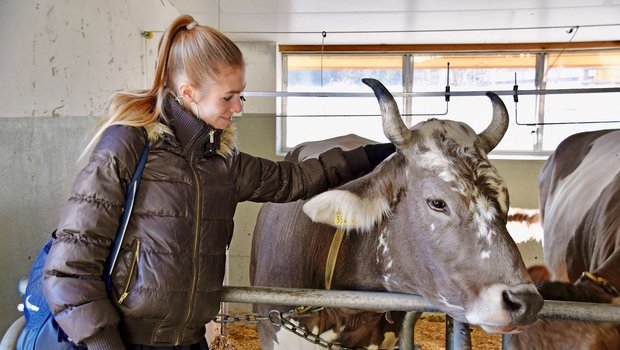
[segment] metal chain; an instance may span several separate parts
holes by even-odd
[[[270,311],[268,316],[263,316],[257,313],[242,315],[236,315],[218,314],[211,320],[216,323],[227,324],[235,322],[240,322],[252,324],[256,324],[260,321],[268,321],[273,325],[277,327],[281,327],[303,338],[309,342],[330,350],[366,350],[366,348],[358,347],[346,347],[336,343],[328,341],[302,327],[300,327],[291,321],[294,317],[306,317],[321,310],[323,308],[298,308],[285,314],[277,310]]]
[[[330,350],[364,350],[367,348],[355,347],[346,347],[336,343],[330,342],[311,332],[304,328],[297,325],[290,321],[292,317],[290,312],[288,315],[284,315],[280,312],[276,310],[270,311],[270,320],[272,324],[279,326],[303,338],[311,343],[315,344]]]
[[[270,321],[270,318],[266,316],[263,316],[257,313],[251,313],[253,314],[240,315],[236,315],[218,314],[211,320],[215,323],[225,324],[237,322],[249,323],[250,324],[255,324],[263,320]]]

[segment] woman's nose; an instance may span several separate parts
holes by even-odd
[[[240,99],[236,99],[232,106],[231,111],[234,113],[241,113],[243,110],[243,102],[240,97]]]

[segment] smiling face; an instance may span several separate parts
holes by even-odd
[[[201,87],[195,88],[188,84],[183,84],[179,87],[180,95],[184,97],[184,101],[189,102],[184,105],[197,117],[215,129],[224,129],[230,124],[233,114],[242,112],[243,108],[243,103],[242,92],[245,88],[245,71],[243,67],[230,67],[232,68],[223,69],[217,79],[203,83]]]

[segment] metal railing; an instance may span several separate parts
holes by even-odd
[[[399,350],[408,350],[413,349],[413,314],[417,312],[442,312],[420,295],[389,292],[378,292],[310,289],[263,287],[251,287],[225,286],[222,295],[222,302],[259,304],[290,305],[300,306],[304,305],[352,308],[371,311],[396,310],[409,312],[404,319],[399,345]],[[569,302],[545,300],[538,317],[545,319],[564,319],[603,322],[620,323],[620,305],[576,302]],[[468,325],[448,318],[446,333],[446,349],[471,349],[471,343]]]

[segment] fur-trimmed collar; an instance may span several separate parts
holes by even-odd
[[[233,156],[237,150],[237,132],[236,127],[232,122],[227,128],[222,131],[220,142],[220,146],[216,153],[225,158],[229,158]],[[175,137],[171,127],[159,121],[145,127],[148,137],[151,142],[164,137],[164,135],[168,135]]]
[[[171,137],[183,147],[188,146],[182,144],[184,139],[186,144],[189,136],[193,139],[195,138],[187,132],[196,133],[195,136],[204,135],[207,130],[213,130],[190,114],[181,107],[177,103],[171,95],[168,95],[164,103],[164,107],[158,121],[145,127],[150,141],[154,141],[158,139]],[[225,158],[231,158],[237,151],[237,133],[236,128],[232,123],[226,128],[219,133],[219,148],[214,152]],[[174,121],[175,118],[179,120],[186,120],[180,123],[186,127],[181,127],[184,137],[180,138],[175,132]],[[189,124],[193,125],[188,129]]]

